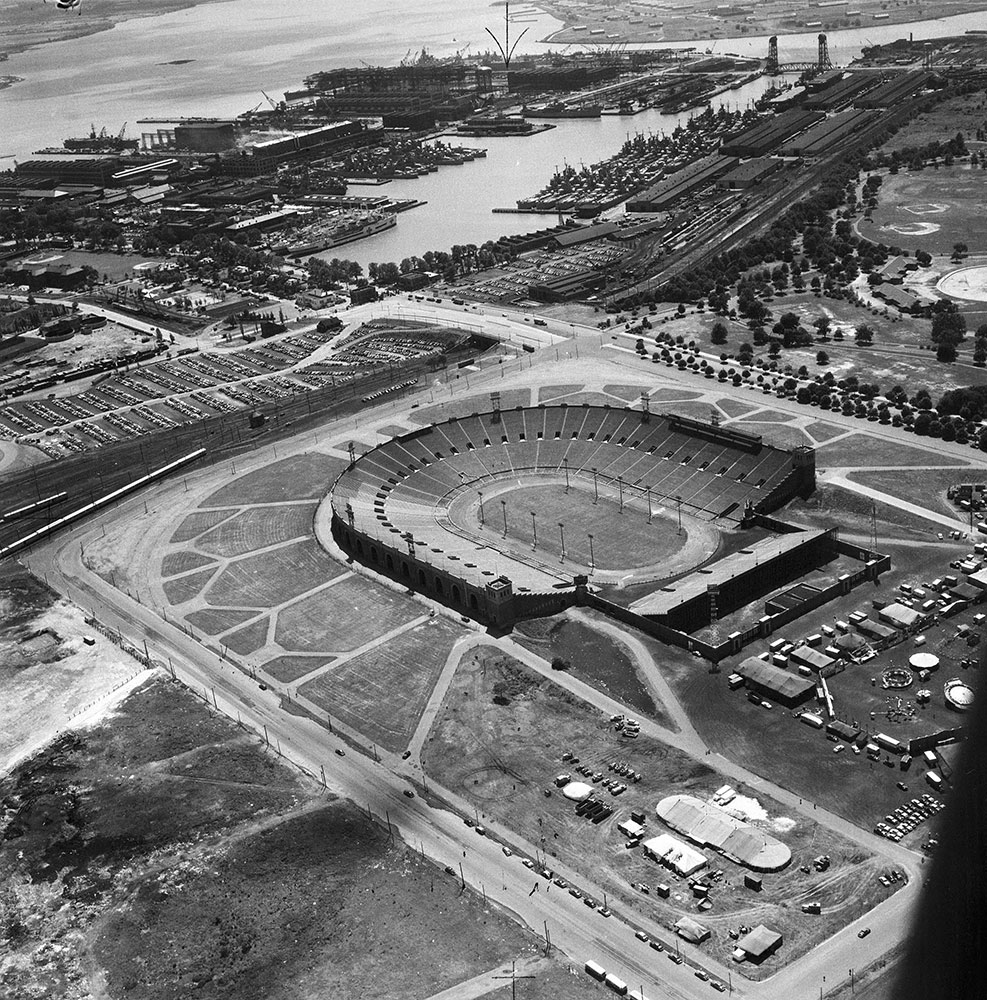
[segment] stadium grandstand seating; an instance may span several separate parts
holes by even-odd
[[[672,501],[694,516],[728,525],[741,521],[748,500],[762,514],[774,509],[805,488],[812,469],[799,466],[791,453],[763,445],[758,437],[673,416],[645,415],[640,410],[562,405],[513,409],[456,418],[392,439],[361,457],[336,481],[331,498],[334,515],[345,521],[352,515],[354,528],[374,527],[370,534],[398,549],[410,531],[417,543],[451,561],[476,559],[475,539],[456,528],[446,516],[451,502],[466,489],[482,490],[484,482],[510,475],[529,477],[568,475],[607,488],[621,487],[626,498],[649,495],[657,502]]]

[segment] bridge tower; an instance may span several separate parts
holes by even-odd
[[[818,36],[818,49],[817,66],[819,70],[831,69],[833,65],[831,61],[828,46],[827,34],[821,33]]]
[[[776,74],[779,68],[778,49],[778,41],[777,36],[770,36],[768,44],[768,53],[766,65],[766,70],[768,74]]]

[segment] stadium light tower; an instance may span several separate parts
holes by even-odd
[[[533,538],[532,545],[533,551],[537,546],[536,521],[536,512],[531,510],[532,528],[532,534]]]
[[[501,499],[502,508],[504,525],[504,538],[508,537],[507,536],[508,530],[508,525],[506,511],[506,500]]]
[[[682,527],[681,516],[681,512],[682,498],[679,494],[674,497],[677,503],[678,527],[678,533],[681,534]]]
[[[485,524],[484,518],[483,495],[483,491],[478,491],[479,501],[479,516],[481,527]]]
[[[594,534],[588,533],[589,546],[590,550],[590,568],[591,572],[595,570],[595,563],[593,543]]]
[[[594,503],[597,503],[599,498],[598,490],[597,471],[597,467],[592,468],[594,486],[594,490],[595,496]]]
[[[648,512],[648,524],[652,523],[652,508],[651,487],[649,486],[646,490],[647,494]]]
[[[566,554],[565,550],[564,527],[563,522],[558,522],[558,526],[560,531],[561,553],[560,562],[564,562]]]

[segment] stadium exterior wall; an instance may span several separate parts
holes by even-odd
[[[577,603],[575,583],[573,589],[547,593],[515,593],[509,581],[503,577],[481,587],[403,550],[387,546],[351,528],[333,512],[330,531],[339,547],[360,562],[416,592],[439,601],[462,614],[495,628],[508,631],[517,620],[558,614]]]

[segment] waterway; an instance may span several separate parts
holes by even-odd
[[[394,198],[417,198],[429,204],[398,216],[398,226],[362,241],[346,245],[319,256],[355,260],[365,267],[370,262],[393,262],[431,250],[449,250],[452,244],[482,243],[509,234],[528,232],[557,224],[557,217],[550,214],[494,214],[493,207],[513,207],[519,198],[536,193],[566,163],[577,167],[607,158],[618,150],[627,138],[637,132],[668,133],[690,116],[688,112],[670,116],[653,109],[634,116],[603,116],[597,119],[575,119],[560,121],[557,128],[533,136],[502,138],[450,138],[455,144],[487,149],[487,157],[459,166],[441,167],[438,172],[415,180],[394,181],[379,187],[350,187],[350,194],[379,194]],[[714,107],[742,108],[762,94],[771,81],[761,78],[734,91],[727,91],[713,100]]]
[[[503,32],[502,11],[485,0],[363,0],[358,4],[328,6],[324,0],[233,0],[125,22],[109,31],[12,55],[2,71],[25,81],[0,92],[0,167],[69,135],[86,134],[91,123],[116,131],[126,120],[129,135],[140,134],[139,118],[238,114],[264,101],[262,90],[277,98],[319,69],[361,63],[390,65],[424,48],[438,56],[493,48],[485,27]],[[652,111],[630,118],[567,121],[551,131],[527,138],[459,140],[461,144],[487,148],[488,157],[460,167],[448,167],[419,180],[395,182],[380,188],[352,188],[352,192],[422,199],[429,204],[402,215],[396,228],[339,250],[338,255],[363,262],[395,260],[430,249],[446,249],[456,243],[474,243],[551,224],[553,217],[492,214],[493,207],[507,207],[544,186],[557,165],[596,162],[613,154],[630,131],[669,131],[678,119]],[[849,62],[865,44],[892,40],[910,33],[921,39],[983,26],[982,13],[945,19],[829,33],[830,52],[835,63]],[[512,33],[529,28],[517,51],[548,51],[542,40],[560,25],[553,19],[542,15],[536,21],[513,24]],[[778,38],[782,61],[814,59],[816,32]],[[767,51],[765,36],[717,41],[714,51],[761,56]],[[755,99],[768,83],[763,79],[719,98],[732,106]]]

